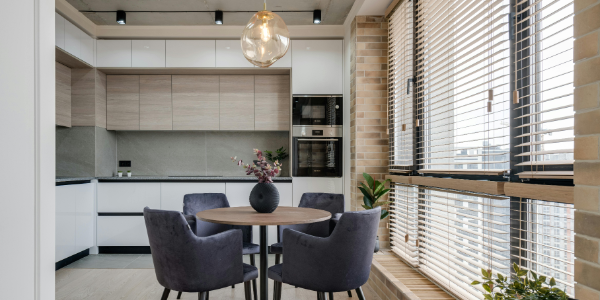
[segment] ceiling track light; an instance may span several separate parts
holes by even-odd
[[[321,10],[314,10],[313,15],[313,23],[316,24],[320,24],[321,22]]]
[[[223,23],[223,11],[218,10],[216,11],[215,12],[215,24],[220,25],[224,24]]]
[[[116,14],[117,17],[116,18],[117,23],[122,25],[126,24],[126,12],[122,10],[118,10]]]

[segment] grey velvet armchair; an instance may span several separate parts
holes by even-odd
[[[196,194],[188,194],[184,196],[183,203],[183,214],[197,236],[202,237],[209,236],[232,229],[240,229],[243,234],[243,255],[250,255],[250,264],[255,267],[255,255],[260,253],[259,245],[252,243],[252,226],[238,226],[206,222],[198,219],[194,216],[199,212],[217,208],[230,207],[228,200],[225,194],[221,193],[198,193]],[[257,299],[257,285],[256,280],[252,280],[252,284],[254,299]],[[180,291],[178,298],[182,295]]]
[[[317,292],[318,299],[327,299],[327,292],[331,299],[334,292],[348,291],[354,289],[358,295],[359,299],[363,300],[364,296],[360,287],[368,281],[373,255],[375,242],[381,213],[380,207],[369,210],[344,213],[330,236],[325,238],[310,235],[290,229],[285,229],[283,233],[283,247],[285,251],[282,264],[278,264],[269,268],[268,276],[275,281],[274,300],[281,300],[282,283],[285,283]]]
[[[198,293],[199,300],[208,300],[210,291],[244,282],[246,300],[250,300],[250,281],[258,277],[258,268],[242,263],[242,230],[230,230],[206,237],[199,237],[194,234],[181,212],[171,211],[154,210],[147,207],[143,211],[157,280],[165,288],[161,299],[166,300],[171,290]]]

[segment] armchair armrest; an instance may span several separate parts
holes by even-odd
[[[195,216],[191,215],[185,215],[185,214],[183,215],[186,220],[188,224],[188,225],[194,234],[196,234],[196,221],[197,221]]]
[[[336,226],[339,222],[343,214],[341,213],[336,213],[335,216],[334,214],[330,220],[329,228],[330,228],[329,232],[330,236]]]
[[[196,249],[197,254],[194,258],[201,262],[198,262],[202,269],[201,276],[196,280],[202,280],[206,286],[210,287],[210,290],[226,287],[235,284],[243,282],[242,234],[241,230],[232,229],[221,233],[206,237],[196,237],[198,243]]]

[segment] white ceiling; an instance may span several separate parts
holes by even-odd
[[[185,12],[169,13],[160,11],[211,11],[220,10],[224,11],[224,25],[245,25],[250,19],[255,11],[262,10],[263,6],[263,0],[67,0],[67,2],[80,11],[114,11],[118,10],[131,11],[152,11],[141,13],[127,13],[127,25],[214,25],[214,13],[206,12]],[[343,24],[355,0],[267,0],[267,9],[276,11],[303,10],[311,12],[284,12],[278,13],[288,25],[308,25],[312,24],[312,10],[322,9],[322,25],[339,25]],[[97,12],[93,13],[82,13],[97,25],[116,25],[116,14],[112,12]],[[228,12],[226,11],[252,11],[250,12]]]

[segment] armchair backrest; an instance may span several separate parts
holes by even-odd
[[[302,196],[298,207],[313,208],[323,210],[330,212],[334,217],[336,213],[344,213],[345,205],[344,194],[322,193],[304,193]],[[308,234],[315,236],[324,237],[328,236],[330,232],[330,220],[315,223],[294,225],[288,225],[278,226],[278,242],[281,242],[281,236],[284,229],[289,228]]]
[[[235,230],[215,236],[202,238],[195,236],[181,212],[149,209],[147,206],[144,210],[144,217],[157,279],[162,286],[172,290],[188,292],[196,292],[207,291],[227,286],[233,283],[240,283],[243,277],[241,232]],[[217,259],[220,255],[226,258]],[[220,249],[228,249],[219,253]]]
[[[366,283],[369,277],[374,252],[375,242],[380,221],[381,209],[378,207],[370,210],[346,212],[342,215],[339,222],[329,237],[325,238],[303,235],[290,230],[284,232],[283,280],[287,283],[312,290],[326,292],[337,292],[355,289]]]

